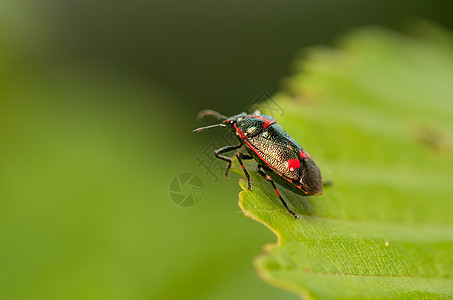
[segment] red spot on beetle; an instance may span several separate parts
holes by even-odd
[[[259,119],[260,119],[264,122],[263,129],[264,129],[270,125],[275,123],[275,121],[270,120],[263,117],[259,117]]]
[[[303,150],[302,149],[299,153],[299,155],[302,159],[306,159],[307,157],[306,152]]]
[[[288,169],[289,167],[290,171],[292,171],[300,167],[300,163],[299,159],[291,159],[289,160],[288,161]]]
[[[248,118],[248,117],[260,119],[264,123],[263,125],[263,129],[264,129],[273,124],[277,122],[274,121],[261,116],[257,116],[251,115],[253,116],[249,116],[245,117]]]

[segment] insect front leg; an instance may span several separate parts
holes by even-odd
[[[228,152],[239,149],[242,145],[242,142],[240,145],[234,146],[226,146],[219,149],[215,150],[215,157],[228,162],[227,169],[226,168],[225,176],[227,176],[232,164],[232,158],[227,156],[220,155],[220,154]]]
[[[265,179],[272,184],[273,187],[275,192],[282,203],[288,212],[293,215],[296,219],[298,218],[297,214],[292,211],[282,197],[275,184],[271,177],[264,172],[261,167],[261,166],[258,165],[257,170],[260,175]]]
[[[237,152],[236,155],[236,157],[243,170],[247,180],[248,189],[251,190],[251,181],[250,176],[244,165],[242,161],[242,159],[246,160],[253,159],[253,157],[247,154],[242,154],[244,153]]]

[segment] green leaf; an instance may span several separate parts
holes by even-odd
[[[406,36],[375,28],[360,30],[343,39],[338,49],[319,48],[309,51],[308,56],[295,62],[299,72],[285,82],[287,88],[273,99],[284,111],[284,116],[274,115],[279,123],[310,153],[323,172],[323,178],[332,182],[320,197],[301,197],[281,188],[282,195],[301,218],[295,219],[286,212],[269,184],[262,179],[257,172],[250,172],[253,179],[252,191],[246,190],[246,183],[241,179],[240,205],[245,215],[265,225],[277,235],[278,243],[265,246],[265,254],[256,259],[255,264],[261,277],[272,285],[294,292],[305,298],[453,298],[453,39],[449,34],[431,26],[422,25],[415,36]]]

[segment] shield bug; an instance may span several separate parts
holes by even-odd
[[[247,179],[248,189],[251,190],[251,181],[249,173],[243,164],[243,160],[253,159],[258,163],[257,168],[258,173],[272,185],[276,194],[288,212],[297,218],[297,214],[291,210],[279,192],[274,182],[302,196],[321,195],[323,186],[322,178],[320,169],[311,157],[271,116],[263,114],[257,111],[250,115],[244,112],[231,117],[227,117],[217,112],[210,110],[205,110],[199,113],[199,118],[206,116],[212,116],[222,121],[221,123],[203,127],[193,130],[195,132],[218,127],[227,128],[237,136],[239,144],[234,146],[225,146],[214,151],[215,157],[228,163],[225,175],[227,175],[232,163],[232,158],[221,154],[233,151]],[[240,152],[240,148],[246,148],[247,154]]]

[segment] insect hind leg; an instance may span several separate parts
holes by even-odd
[[[260,175],[266,180],[271,183],[274,189],[274,190],[281,202],[284,206],[286,208],[287,212],[294,216],[294,218],[298,218],[297,214],[292,211],[289,207],[285,201],[282,197],[275,184],[271,177],[264,172],[261,167],[261,166],[258,165],[257,170]]]

